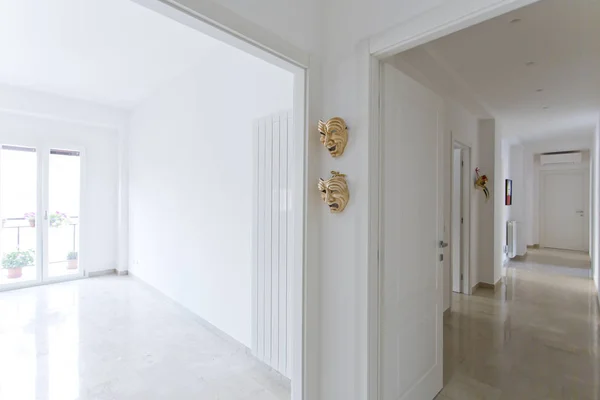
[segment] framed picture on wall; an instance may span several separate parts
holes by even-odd
[[[510,179],[506,179],[505,182],[505,205],[509,205],[508,206],[512,205],[512,199],[513,195],[512,186],[512,180]]]

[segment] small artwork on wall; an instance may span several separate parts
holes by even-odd
[[[512,205],[513,194],[512,187],[512,180],[510,179],[506,179],[505,182],[505,205],[509,205],[508,206]]]

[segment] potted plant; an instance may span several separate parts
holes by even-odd
[[[55,212],[50,214],[49,221],[49,226],[52,227],[60,227],[67,224],[68,222],[68,216],[64,213],[57,211]]]
[[[26,251],[18,251],[12,252],[5,254],[2,260],[2,269],[7,269],[7,279],[14,279],[22,277],[22,268],[28,266],[33,265],[34,261],[34,256],[33,258],[34,250],[28,250]]]
[[[30,213],[25,213],[24,216],[25,219],[28,220],[29,224],[31,227],[35,227],[36,223],[36,216],[35,212],[28,212]]]
[[[73,252],[69,252],[67,256],[67,269],[77,269],[78,267],[78,252],[72,251]]]

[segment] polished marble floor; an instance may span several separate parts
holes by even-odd
[[[84,399],[107,400],[199,399],[206,400],[274,400],[289,399],[289,383],[254,360],[239,346],[231,343],[204,327],[188,312],[133,278],[127,277],[102,277],[0,293],[0,400],[65,400]]]
[[[269,400],[289,399],[289,383],[259,364],[242,349],[205,328],[189,313],[134,279],[126,277],[103,277],[0,293],[0,400],[136,399]],[[561,269],[556,266],[521,262],[511,264],[501,290],[480,289],[474,296],[453,295],[452,314],[446,319],[444,329],[444,363],[445,387],[437,400],[600,400],[600,316],[596,297],[591,281],[570,268]]]
[[[518,264],[533,264],[545,266],[552,265],[564,268],[586,269],[591,270],[591,260],[588,252],[545,248],[528,248],[526,256],[516,258],[523,262],[517,263]]]
[[[444,374],[446,383],[437,400],[469,400],[474,399],[497,400],[600,400],[600,316],[596,293],[591,280],[572,268],[561,268],[556,266],[523,262],[510,264],[502,287],[496,292],[490,289],[480,289],[472,296],[453,294],[452,312],[444,323]]]

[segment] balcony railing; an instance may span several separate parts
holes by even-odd
[[[30,233],[32,229],[35,230],[36,226],[31,224],[27,218],[19,217],[17,218],[6,218],[2,219],[2,230],[6,229],[15,230],[16,234],[16,245],[15,247],[17,251],[21,251],[22,231]],[[77,232],[79,225],[79,216],[68,216],[68,222],[56,227],[50,226],[50,229],[66,229],[68,226],[72,231],[71,251],[77,251],[77,241],[78,237]],[[6,249],[11,247],[9,243],[6,243],[6,239],[3,234],[3,241],[0,245],[2,248]]]

